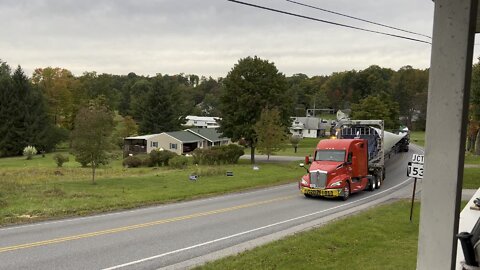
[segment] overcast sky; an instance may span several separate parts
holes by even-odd
[[[0,0],[0,59],[13,67],[21,65],[30,76],[35,68],[51,66],[66,68],[78,76],[87,71],[95,71],[99,73],[126,74],[133,72],[140,75],[171,74],[185,73],[223,78],[240,58],[256,55],[275,63],[279,70],[289,76],[296,73],[304,73],[309,76],[330,74],[334,72],[356,69],[360,70],[374,64],[395,69],[408,65],[418,68],[428,68],[430,60],[430,45],[422,43],[355,30],[266,11],[221,0]],[[434,3],[430,0],[298,0],[296,1],[428,35],[432,33]],[[244,0],[247,2],[335,22],[427,40],[421,37],[375,26],[296,5],[283,0]]]

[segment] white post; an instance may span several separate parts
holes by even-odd
[[[417,269],[421,270],[442,269],[455,269],[457,244],[456,235],[458,231],[459,210],[463,177],[464,155],[466,130],[474,38],[477,9],[477,0],[435,0],[435,6],[431,62],[429,82],[425,158],[425,171],[422,185],[419,242],[418,246]]]

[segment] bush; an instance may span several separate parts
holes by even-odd
[[[64,163],[69,161],[69,157],[61,154],[62,153],[56,153],[53,157],[54,160],[57,165],[57,167],[62,167]]]
[[[141,159],[142,165],[140,166],[149,167],[154,167],[156,164],[153,163],[151,157],[147,155],[145,156],[143,156],[139,159]]]
[[[152,150],[149,155],[151,160],[152,166],[156,166],[154,165],[160,166],[165,165],[163,166],[168,166],[169,162],[170,159],[176,156],[177,156],[177,154],[173,152],[165,150]]]
[[[244,149],[244,147],[237,145],[234,144],[230,144],[226,146],[222,146],[224,153],[225,162],[229,164],[236,164],[241,156],[245,154]]]
[[[169,160],[169,166],[173,168],[179,169],[183,169],[186,168],[189,162],[189,158],[186,157],[181,155],[177,155]]]
[[[142,164],[142,160],[140,158],[133,156],[129,156],[123,160],[122,165],[125,167],[131,167],[135,168],[138,167]]]
[[[224,146],[216,146],[210,149],[198,149],[194,150],[193,155],[193,162],[196,164],[208,165],[221,164],[233,164],[238,163],[239,158],[244,154],[244,148],[241,146],[232,144]]]
[[[37,149],[33,146],[29,146],[25,147],[23,151],[23,155],[27,157],[26,158],[27,160],[31,160],[33,156],[37,154]]]

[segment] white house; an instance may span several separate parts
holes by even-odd
[[[219,128],[219,125],[217,121],[221,119],[221,118],[217,117],[213,117],[193,116],[189,116],[191,115],[187,116],[186,117],[187,122],[183,125],[186,126],[190,126],[198,128]]]
[[[326,135],[330,133],[330,129],[331,125],[328,120],[324,120],[314,117],[292,117],[292,124],[290,128],[290,133],[300,135],[301,137],[312,138],[318,138]]]

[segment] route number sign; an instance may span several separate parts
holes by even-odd
[[[422,178],[423,180],[423,164],[422,164],[410,162],[408,163],[407,172],[407,176],[409,177],[418,178]]]
[[[408,162],[407,171],[407,176],[410,177],[414,178],[414,184],[412,196],[411,210],[410,213],[410,222],[412,222],[413,212],[414,203],[416,187],[417,180],[418,178],[423,179],[423,175],[424,171],[423,167],[424,165],[424,155],[414,154],[413,154],[412,158],[412,162]]]

